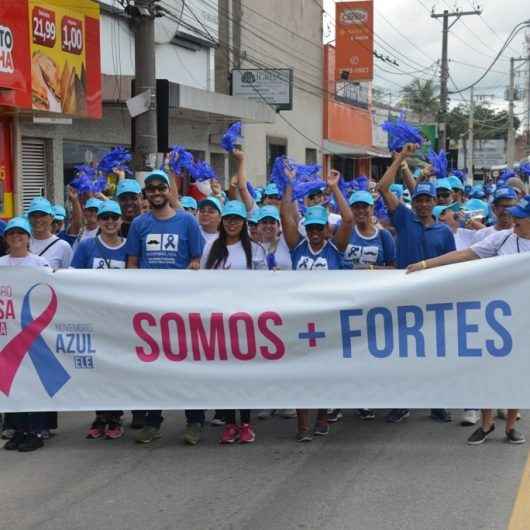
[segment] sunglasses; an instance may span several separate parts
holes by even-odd
[[[110,214],[103,214],[97,217],[101,220],[104,221],[110,221],[108,220],[116,221],[120,219],[120,216],[116,214],[112,214],[108,213]]]
[[[445,191],[443,192],[437,192],[437,197],[443,198],[445,199],[450,197],[451,196],[451,192]]]
[[[150,185],[145,188],[145,191],[151,193],[157,192],[157,191],[162,193],[166,191],[170,188],[166,185],[162,184],[159,185]]]
[[[316,231],[320,232],[324,231],[325,227],[324,225],[317,224],[314,224],[306,226],[306,231]]]
[[[266,198],[274,200],[281,200],[281,197],[278,195],[267,195]]]

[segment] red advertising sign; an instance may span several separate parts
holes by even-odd
[[[362,0],[364,1],[342,2],[336,4],[336,59],[335,80],[368,81],[373,80],[373,0]]]
[[[14,215],[13,188],[12,159],[11,146],[11,124],[10,120],[0,119],[0,218],[9,219]]]
[[[90,0],[19,0],[0,0],[0,106],[41,111],[77,117],[101,118],[102,114],[101,95],[100,38],[99,9],[97,3]]]

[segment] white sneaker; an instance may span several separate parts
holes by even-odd
[[[473,409],[469,409],[471,410],[465,410],[462,416],[461,421],[461,425],[464,426],[471,426],[476,424],[480,419],[480,414],[479,410]]]

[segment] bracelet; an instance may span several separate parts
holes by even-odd
[[[422,260],[421,263],[422,269],[424,269],[424,270],[428,268],[427,265],[426,261],[424,260]]]

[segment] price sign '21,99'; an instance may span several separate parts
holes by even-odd
[[[82,21],[68,16],[64,16],[61,21],[62,35],[62,50],[66,52],[80,55],[83,50],[83,26]]]
[[[56,37],[56,31],[55,14],[53,11],[40,7],[35,7],[32,12],[33,43],[51,48],[55,47]]]

